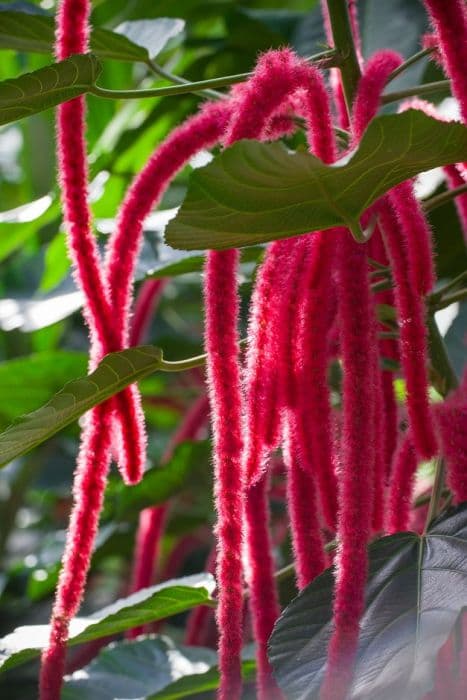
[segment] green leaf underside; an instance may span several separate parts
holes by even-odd
[[[381,700],[413,700],[422,696],[432,688],[437,652],[449,636],[461,610],[467,603],[467,503],[435,522],[425,536],[406,532],[383,538],[370,546],[370,572],[366,595],[366,607],[361,623],[361,635],[353,685],[348,700],[365,700],[372,697]],[[277,623],[270,641],[270,658],[276,678],[290,700],[317,700],[324,673],[327,647],[331,634],[333,575],[329,568],[302,592],[286,609]]]
[[[145,698],[147,700],[174,700],[217,689],[219,682],[216,653],[211,649],[200,647],[189,647],[176,644],[167,637],[151,635],[137,640],[113,643],[103,650],[96,659],[83,669],[76,672],[67,678],[61,696],[62,700],[113,700],[118,697],[124,697],[129,700]],[[255,664],[253,660],[244,660],[242,664],[243,678],[248,681],[254,674]]]
[[[171,616],[190,609],[198,605],[213,605],[212,593],[215,586],[213,577],[206,573],[173,580],[144,589],[105,608],[86,618],[76,618],[71,622],[69,642],[70,646],[87,642],[100,638],[120,633],[126,630]],[[49,625],[32,625],[18,628],[11,634],[0,640],[0,673],[39,656],[43,648],[48,644]]]
[[[101,68],[98,60],[93,54],[73,55],[72,57],[60,62],[0,83],[0,125],[5,124],[26,117],[57,105],[87,92],[98,78]]]
[[[159,368],[162,358],[161,350],[153,346],[142,346],[107,355],[92,374],[86,377],[69,382],[43,407],[18,419],[7,430],[0,434],[0,467],[5,465],[15,458],[29,451],[53,435],[94,406],[104,401],[129,385],[138,381]]]
[[[103,59],[111,59],[131,62],[135,61],[146,62],[149,58],[149,52],[141,40],[142,35],[150,34],[151,57],[157,55],[165,46],[168,40],[180,32],[185,24],[182,20],[173,18],[158,18],[124,23],[117,32],[95,27],[91,33],[90,45],[91,51]],[[0,49],[11,49],[19,51],[43,53],[51,53],[53,49],[55,24],[54,17],[24,12],[7,10],[0,12]],[[133,42],[129,37],[135,38]]]
[[[192,173],[186,198],[176,217],[170,221],[166,230],[166,242],[176,249],[220,249],[246,246],[343,225],[355,229],[359,226],[359,218],[368,206],[397,184],[434,167],[467,159],[467,128],[459,123],[440,122],[417,110],[409,110],[401,114],[378,117],[371,122],[358,148],[350,157],[330,166],[309,154],[288,151],[279,143],[266,144],[253,141],[241,141],[219,154],[206,166]]]

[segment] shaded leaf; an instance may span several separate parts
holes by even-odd
[[[178,35],[184,30],[185,24],[183,20],[175,18],[159,17],[156,19],[150,19],[127,21],[119,25],[115,30],[115,32],[127,38],[132,43],[144,48],[147,57],[153,58],[159,54],[167,45],[169,41]]]
[[[58,287],[51,292],[46,294],[40,293],[32,297],[7,297],[0,300],[0,328],[5,331],[19,329],[23,332],[33,332],[58,322],[69,316],[80,308],[83,303],[83,293],[79,291],[70,276]]]
[[[99,75],[101,68],[98,60],[93,54],[73,55],[65,60],[40,69],[0,83],[0,125],[18,120],[57,105],[85,93],[93,86]]]
[[[33,236],[45,225],[49,223],[55,218],[59,216],[59,205],[49,194],[10,210],[0,212],[0,261],[4,259],[20,247]]]
[[[83,669],[76,672],[66,679],[62,693],[62,700],[114,700],[119,697],[128,700],[173,700],[217,689],[219,682],[219,673],[217,667],[217,654],[211,649],[178,645],[166,636],[149,636],[138,640],[113,643],[100,653],[97,659]],[[243,677],[248,680],[253,676],[255,665],[253,660],[247,660],[242,663]]]
[[[467,128],[458,123],[442,123],[418,111],[409,110],[401,114],[378,117],[371,122],[358,148],[348,157],[329,167],[312,155],[299,152],[290,153],[280,143],[265,144],[254,141],[242,141],[225,150],[206,166],[192,173],[187,196],[177,216],[167,227],[166,240],[172,247],[186,249],[241,247],[341,225],[359,231],[359,218],[365,209],[393,186],[421,172],[437,166],[462,160],[467,150]]]
[[[87,356],[83,353],[62,350],[41,353],[6,361],[0,363],[0,424],[6,425],[19,415],[35,410],[46,402],[54,392],[58,391],[67,381],[86,372],[87,364]]]
[[[436,521],[425,535],[406,532],[380,539],[369,547],[370,573],[366,593],[366,608],[361,621],[361,635],[353,685],[347,700],[374,698],[381,700],[415,700],[431,689],[437,653],[448,637],[463,606],[467,606],[467,503]],[[290,700],[313,700],[318,698],[326,661],[326,652],[331,633],[333,574],[329,568],[305,589],[286,609],[277,623],[270,641],[270,657],[276,677]]]
[[[110,354],[105,357],[94,372],[87,377],[71,381],[43,407],[20,418],[4,432],[0,434],[0,466],[4,466],[13,459],[29,451],[53,435],[94,406],[104,401],[130,384],[155,371],[160,367],[162,356],[161,350],[153,346],[141,346]]]
[[[208,572],[178,579],[174,579],[155,586],[143,589],[128,597],[124,598],[86,618],[75,618],[71,623],[69,645],[79,644],[119,633],[129,629],[168,617],[190,609],[198,605],[213,605],[212,595],[215,585],[213,577]],[[38,656],[48,641],[49,625],[31,625],[17,628],[14,632],[0,640],[0,670],[4,671]]]

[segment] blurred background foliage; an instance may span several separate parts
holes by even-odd
[[[86,373],[88,340],[80,313],[81,297],[71,278],[62,226],[54,154],[54,113],[50,110],[0,129],[0,429],[4,429],[15,417],[39,407],[67,381]],[[168,42],[154,60],[165,69],[188,80],[202,80],[251,70],[260,51],[289,44],[304,56],[326,49],[319,7],[314,0],[255,0],[241,3],[228,0],[94,0],[92,19],[94,26],[126,33],[135,43],[155,34],[158,17],[181,19]],[[19,625],[47,622],[71,503],[71,482],[80,431],[76,424],[0,472],[0,636]],[[91,180],[90,196],[98,239],[104,243],[126,189],[158,143],[198,105],[202,97],[193,94],[154,99],[117,101],[88,98],[88,139]],[[147,340],[163,348],[166,358],[177,360],[200,352],[202,347],[201,254],[174,252],[161,242],[166,216],[155,215],[148,221],[138,277],[171,276]],[[175,574],[201,571],[210,546],[213,517],[208,440],[180,447],[172,461],[183,476],[174,499],[162,553],[161,577],[178,543],[189,534],[197,543]],[[83,613],[103,605],[126,591],[138,511],[148,503],[144,499],[128,504],[113,472]],[[167,443],[186,409],[204,389],[200,374],[155,375],[141,383],[149,431],[149,467],[158,466]],[[420,36],[426,31],[425,14],[419,0],[363,0],[360,4],[364,51],[367,55],[379,47],[392,47],[408,57],[420,48]],[[55,0],[0,2],[0,81],[42,67],[54,60],[46,41],[37,49],[28,37],[28,17],[32,14],[53,18]],[[439,276],[445,281],[465,269],[465,252],[453,204],[449,203],[433,212]],[[113,90],[168,85],[144,63],[104,59],[100,84]],[[11,698],[35,697],[35,668],[29,673],[22,668],[0,680],[0,695]],[[392,90],[443,78],[435,64],[421,61],[395,81]],[[466,311],[450,308],[452,324],[446,337],[454,363],[462,362],[462,337]],[[159,209],[172,210],[182,202],[190,169],[186,167],[167,192]],[[241,271],[246,312],[254,268],[262,249],[248,251]],[[1,15],[11,12],[24,14],[17,46]],[[425,187],[425,195],[441,192],[445,185],[435,175]],[[288,564],[288,549],[278,552],[278,566]],[[135,36],[123,24],[142,19]],[[449,95],[441,93],[433,97],[439,103]],[[303,135],[297,135],[291,145],[303,143]],[[280,500],[274,514],[280,519]]]

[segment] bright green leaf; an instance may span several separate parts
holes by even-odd
[[[42,408],[20,418],[4,432],[0,434],[0,466],[29,451],[46,440],[94,406],[102,402],[143,377],[155,371],[160,367],[162,356],[160,349],[152,346],[142,346],[110,354],[105,357],[94,372],[87,377],[71,381]]]
[[[428,169],[462,160],[467,157],[467,128],[459,123],[442,123],[414,109],[401,114],[379,117],[372,121],[356,151],[335,165],[326,165],[310,154],[287,151],[280,143],[265,144],[254,141],[242,141],[225,150],[206,166],[192,172],[187,196],[177,216],[168,224],[166,240],[172,247],[184,249],[220,249],[245,246],[343,225],[355,230],[359,228],[359,218],[368,206],[395,185]]]
[[[213,605],[212,593],[215,587],[214,579],[210,574],[205,573],[172,580],[142,590],[118,601],[86,618],[76,618],[71,622],[70,629],[69,645],[75,645],[112,635],[180,613],[199,605]],[[48,641],[49,625],[31,625],[17,628],[14,632],[0,640],[0,670],[4,671],[38,656]]]
[[[65,60],[40,69],[0,83],[0,125],[15,121],[52,107],[85,93],[93,86],[99,75],[101,68],[98,60],[93,54],[73,55]]]

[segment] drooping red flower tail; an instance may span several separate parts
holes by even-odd
[[[399,336],[400,357],[407,388],[407,406],[412,436],[417,452],[421,459],[428,459],[438,452],[428,394],[428,354],[425,321],[425,306],[423,300],[413,287],[408,256],[405,245],[405,237],[395,213],[388,201],[384,199],[379,206],[379,217],[395,283],[394,293],[399,322]]]
[[[219,632],[219,663],[221,682],[218,695],[221,700],[236,700],[240,697],[242,684],[240,656],[242,645],[243,599],[242,552],[242,529],[244,501],[243,495],[244,487],[242,468],[242,441],[241,426],[242,402],[240,382],[238,324],[239,308],[236,279],[239,255],[237,250],[208,252],[205,270],[204,290],[205,302],[205,341],[208,358],[207,371],[214,445],[215,499],[217,514],[217,567],[218,597],[217,620]]]
[[[461,226],[465,242],[467,243],[467,194],[457,195],[455,199],[455,203]],[[455,165],[449,165],[444,168],[450,189],[456,188],[465,184],[465,180],[464,179],[458,170]]]
[[[86,426],[83,433],[73,489],[74,503],[66,540],[61,572],[57,588],[51,621],[49,645],[43,653],[40,677],[40,700],[59,700],[64,671],[66,646],[70,621],[78,610],[83,594],[102,505],[110,456],[110,413],[106,404],[101,404],[89,413]]]
[[[344,412],[343,419],[338,534],[340,545],[337,560],[334,608],[334,631],[329,645],[327,666],[321,693],[322,700],[340,700],[345,698],[352,676],[359,635],[359,620],[364,606],[364,593],[367,574],[367,545],[370,533],[373,509],[373,474],[375,451],[372,423],[375,412],[373,387],[376,346],[368,277],[366,248],[352,240],[348,231],[343,231],[339,244],[338,262],[339,310],[343,367],[343,394]]]
[[[391,470],[391,477],[389,483],[389,492],[387,512],[386,530],[388,534],[393,534],[400,531],[406,531],[409,527],[413,493],[414,481],[418,462],[416,453],[410,433],[408,433],[402,438],[394,456],[394,460]]]
[[[288,412],[288,420],[284,421],[283,456],[287,471],[287,501],[288,505],[297,582],[299,589],[303,588],[325,569],[326,560],[318,515],[318,504],[314,476],[299,463],[300,459],[295,446],[295,433],[292,414]]]
[[[217,143],[222,136],[230,116],[232,107],[230,101],[224,100],[217,103],[209,103],[203,106],[199,113],[188,119],[171,133],[163,143],[158,146],[146,165],[132,183],[119,210],[116,228],[109,239],[106,255],[106,272],[119,339],[124,347],[128,342],[129,322],[129,313],[132,299],[133,279],[137,259],[141,245],[144,221],[157,204],[173,178],[196,153]]]
[[[440,436],[442,453],[446,461],[447,471],[447,481],[457,503],[467,501],[467,388],[463,385],[443,402],[435,407],[436,420]]]
[[[154,570],[159,550],[160,541],[163,531],[168,509],[166,505],[162,505],[146,509],[141,512],[136,540],[136,544],[133,569],[131,590],[136,591],[148,586],[153,582]],[[173,435],[162,458],[162,463],[166,463],[171,457],[176,446],[184,441],[197,439],[208,418],[208,401],[207,396],[201,396],[187,412],[177,431]]]
[[[267,652],[267,644],[275,623],[280,613],[274,576],[274,562],[269,532],[268,477],[267,472],[260,480],[247,487],[245,497],[246,559],[246,577],[249,589],[251,618],[257,647],[256,658],[257,662],[256,689],[258,700],[278,700],[283,697],[273,678]]]
[[[465,68],[467,64],[467,14],[464,0],[423,0],[437,34],[444,65],[451,80],[453,93],[459,103],[463,121],[467,124],[467,74]]]
[[[166,277],[161,279],[151,279],[144,282],[141,287],[135,302],[129,338],[129,345],[134,346],[140,344],[145,340],[153,314],[168,280]]]

